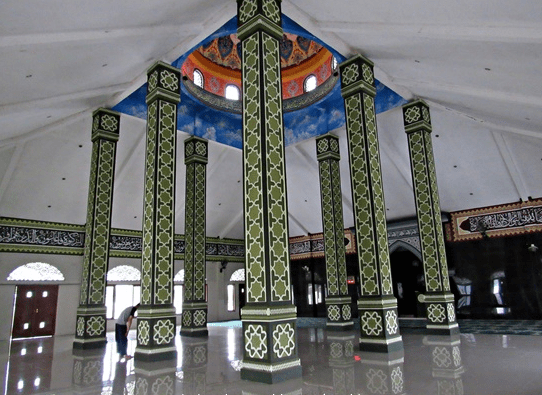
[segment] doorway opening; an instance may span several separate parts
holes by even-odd
[[[424,304],[419,302],[418,295],[425,293],[425,281],[422,262],[414,253],[399,245],[390,255],[390,259],[394,294],[397,300],[399,317],[421,318],[425,317],[424,308]]]

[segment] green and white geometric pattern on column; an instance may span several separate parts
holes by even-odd
[[[92,140],[93,144],[87,208],[85,245],[79,307],[77,311],[77,324],[74,348],[82,349],[102,347],[106,342],[105,296],[106,278],[109,256],[109,247],[116,149],[116,145],[119,137],[120,121],[120,114],[106,109],[98,109],[93,113]]]
[[[185,253],[184,266],[185,272],[182,325],[180,334],[186,336],[207,336],[207,303],[205,299],[206,258],[205,243],[205,229],[206,218],[205,214],[206,188],[206,167],[208,160],[208,140],[193,136],[185,140],[186,187],[185,212]]]
[[[177,104],[180,99],[180,70],[162,62],[157,62],[148,71],[148,88],[146,100],[148,107],[144,191],[142,253],[141,306],[138,311],[138,332],[135,359],[146,362],[175,359],[177,355],[174,342],[176,321],[175,310],[172,305],[173,301],[173,281],[175,190],[176,136]]]
[[[374,84],[373,63],[359,54],[340,64],[341,84],[341,92],[345,103],[350,170],[351,169],[353,202],[356,235],[358,242],[358,259],[361,287],[361,297],[358,301],[361,331],[360,340],[360,349],[364,351],[386,352],[403,350],[402,339],[397,326],[397,302],[393,294],[386,221],[377,129],[374,105],[376,90]]]
[[[351,299],[348,292],[344,238],[344,226],[342,204],[342,198],[339,161],[340,161],[339,138],[331,134],[327,134],[316,138],[317,158],[319,162],[320,185],[321,193],[323,229],[328,295],[326,296],[327,316],[327,328],[331,330],[349,330],[353,328],[353,322],[351,318]]]
[[[420,99],[403,106],[403,115],[405,130],[407,134],[409,149],[419,232],[426,287],[425,301],[428,321],[427,328],[430,333],[447,335],[459,333],[454,306],[454,297],[450,290],[442,224],[431,136],[432,129],[430,112],[427,104]]]
[[[288,235],[288,215],[286,193],[282,92],[279,43],[282,36],[280,0],[238,0],[238,33],[243,53],[242,73],[243,85],[243,148],[244,202],[247,303],[242,311],[244,338],[244,355],[241,377],[247,380],[271,383],[301,376],[301,368],[296,345],[296,308],[292,304]]]

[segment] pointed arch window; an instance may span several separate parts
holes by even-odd
[[[194,84],[203,89],[204,87],[204,79],[203,75],[201,71],[197,69],[194,69],[193,76],[193,80]]]
[[[315,75],[310,75],[305,79],[304,84],[304,92],[309,92],[313,90],[317,87],[317,79]]]
[[[64,281],[65,278],[61,271],[54,266],[46,263],[38,262],[33,262],[20,266],[11,272],[7,278],[7,281]]]

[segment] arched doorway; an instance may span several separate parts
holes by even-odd
[[[392,274],[394,295],[397,299],[398,307],[398,313],[400,317],[424,317],[424,305],[418,301],[418,295],[425,293],[425,282],[422,262],[419,252],[409,245],[403,242],[399,241],[392,245],[390,249],[390,259]]]

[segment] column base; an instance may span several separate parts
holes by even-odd
[[[327,314],[326,329],[332,331],[345,331],[353,329],[354,325],[352,320],[351,297],[349,296],[329,296],[325,299]]]
[[[203,337],[208,336],[207,323],[207,308],[208,306],[206,302],[187,302],[183,304],[183,308],[180,334],[181,336],[198,337]]]
[[[177,352],[175,344],[176,326],[176,320],[175,309],[171,306],[142,305],[138,310],[137,333],[137,345],[134,354],[134,359],[142,362],[163,361],[177,358]]]
[[[360,351],[368,352],[387,353],[396,352],[403,349],[403,344],[398,323],[397,302],[393,295],[383,295],[372,297],[363,297],[357,302],[360,319],[360,330],[359,347]]]
[[[342,322],[340,323],[327,321],[326,324],[326,330],[329,331],[334,331],[339,332],[350,331],[354,329],[354,322],[352,321]]]
[[[107,343],[107,338],[101,339],[75,339],[73,343],[73,348],[74,354],[78,350],[84,351],[85,350],[96,350],[101,351],[106,347]]]
[[[438,325],[428,323],[426,326],[427,331],[425,332],[429,335],[442,336],[452,336],[460,334],[460,330],[458,324]]]
[[[460,332],[456,317],[454,297],[449,291],[438,293],[429,293],[424,296],[423,300],[426,305],[427,319],[427,333],[431,335],[445,336],[456,335]]]
[[[244,353],[241,371],[241,379],[270,384],[301,377],[302,373],[301,364],[297,354],[296,306],[290,304],[286,305],[266,305],[246,304],[241,311],[243,327],[244,339]]]
[[[154,350],[149,352],[144,352],[136,350],[134,354],[134,359],[138,364],[143,363],[143,364],[148,363],[153,363],[166,361],[173,360],[177,360],[177,351],[175,347],[171,348],[158,350]]]
[[[208,335],[208,329],[206,328],[181,328],[181,329],[179,333],[181,336],[194,337],[207,337]]]
[[[77,310],[76,326],[75,331],[75,339],[73,345],[74,349],[88,350],[90,349],[103,348],[107,342],[106,337],[106,327],[107,323],[106,316],[106,309],[104,305],[94,305],[88,306],[84,305],[80,305]]]
[[[243,367],[241,369],[241,379],[268,384],[272,384],[282,382],[288,380],[299,378],[302,376],[302,369],[299,359],[293,361],[281,364],[279,364],[279,370],[275,371],[260,370],[259,367],[254,367],[249,363],[243,363]],[[280,369],[280,365],[286,365],[289,364],[293,364],[293,366],[282,369]],[[273,365],[269,366],[265,365],[264,369],[270,368],[273,369]],[[248,365],[248,367],[244,366]]]

